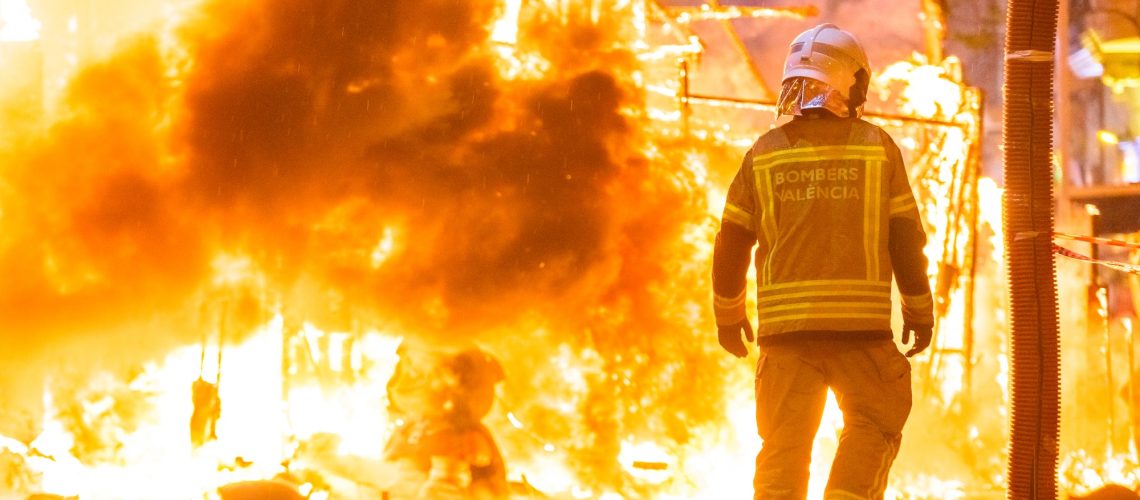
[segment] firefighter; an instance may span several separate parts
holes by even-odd
[[[756,421],[763,444],[757,456],[754,483],[755,499],[806,498],[813,439],[822,418],[828,387],[835,392],[845,423],[824,495],[825,499],[882,499],[889,469],[899,449],[902,429],[911,409],[910,357],[922,351],[931,343],[933,319],[932,300],[923,251],[926,239],[899,149],[884,131],[860,118],[871,74],[868,59],[855,37],[831,24],[822,24],[800,34],[792,42],[784,68],[778,113],[793,115],[790,121],[762,135],[749,150],[729,188],[713,259],[714,308],[720,346],[740,358],[748,354],[742,338],[753,341],[753,330],[746,313],[746,278],[755,245],[758,324],[755,337],[760,353],[755,377]],[[901,293],[904,345],[915,339],[905,358],[896,347],[891,330],[891,281],[893,276]]]

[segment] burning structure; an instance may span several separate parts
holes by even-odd
[[[407,424],[386,399],[397,364],[420,352],[430,367],[476,347],[496,355],[504,376],[485,424],[502,453],[513,490],[520,495],[586,498],[726,498],[746,494],[755,447],[749,371],[720,354],[711,337],[707,269],[719,203],[742,150],[776,119],[760,73],[738,72],[727,88],[706,83],[725,76],[705,63],[699,23],[726,26],[726,45],[739,55],[749,51],[730,23],[741,18],[804,19],[821,13],[808,5],[785,8],[675,5],[648,0],[412,2],[255,0],[247,2],[183,2],[164,5],[166,21],[119,40],[112,50],[85,55],[59,96],[42,82],[46,126],[24,127],[0,152],[0,329],[4,334],[0,410],[0,491],[18,499],[37,492],[95,498],[209,497],[223,485],[278,478],[308,497],[374,498],[406,491],[409,473],[384,461],[384,444]],[[999,187],[980,175],[980,93],[964,85],[957,60],[929,53],[880,68],[866,116],[900,139],[932,237],[928,252],[938,308],[936,346],[917,362],[916,407],[889,495],[908,498],[957,498],[1001,492],[1005,414],[1002,294],[995,256],[1001,254]],[[833,403],[816,449],[834,449],[838,416]],[[37,74],[43,68],[5,56],[4,74]],[[455,387],[455,373],[424,368],[429,385]],[[16,24],[7,0],[0,32]],[[825,476],[827,457],[820,457],[814,475]],[[0,98],[29,94],[7,87]],[[1083,475],[1072,484],[1097,486]]]

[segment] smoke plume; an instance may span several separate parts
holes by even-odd
[[[9,277],[0,288],[0,328],[8,341],[32,348],[136,326],[169,343],[196,341],[201,303],[239,296],[247,305],[238,324],[254,325],[271,310],[336,329],[348,321],[385,325],[435,340],[479,339],[500,348],[509,372],[528,380],[552,376],[550,366],[531,365],[566,344],[596,355],[578,421],[538,430],[571,436],[585,428],[594,436],[569,446],[608,455],[610,463],[582,456],[578,466],[614,483],[618,440],[627,429],[658,432],[679,443],[721,403],[715,372],[688,373],[709,362],[707,342],[692,329],[706,319],[696,308],[705,277],[684,232],[703,223],[703,196],[669,147],[651,155],[639,89],[630,82],[637,62],[618,37],[628,22],[624,14],[561,17],[540,8],[531,14],[518,46],[539,53],[549,63],[541,78],[504,79],[488,29],[498,14],[493,1],[278,0],[208,3],[179,30],[176,55],[157,38],[141,37],[72,81],[65,110],[41,143],[8,155],[13,167],[0,171],[1,205],[0,274]],[[229,262],[254,279],[235,285],[223,273]],[[155,330],[177,318],[188,323]]]

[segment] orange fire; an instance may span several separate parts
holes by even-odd
[[[812,17],[814,9],[718,8],[670,10],[654,1],[375,2],[356,0],[319,4],[277,0],[239,3],[207,1],[120,43],[108,57],[85,61],[39,126],[0,147],[0,296],[0,329],[7,333],[0,401],[0,465],[0,496],[42,492],[91,498],[212,497],[222,485],[289,474],[308,498],[377,498],[411,479],[383,459],[384,444],[402,423],[385,402],[401,344],[447,352],[476,345],[500,359],[506,376],[486,423],[502,450],[512,482],[561,498],[726,498],[748,496],[755,450],[751,369],[724,355],[710,336],[708,262],[727,180],[757,129],[728,124],[770,122],[770,105],[688,96],[678,76],[678,61],[696,66],[704,47],[688,24],[742,17]],[[888,67],[876,84],[885,113],[868,117],[900,139],[929,223],[932,280],[944,285],[937,346],[915,363],[916,408],[888,495],[893,498],[956,498],[1000,490],[1005,375],[996,256],[1000,256],[1000,190],[992,180],[969,177],[979,137],[979,103],[951,60],[936,66],[917,59]],[[221,407],[216,439],[197,447],[188,439],[194,381],[215,384]],[[816,442],[812,495],[820,496],[843,421],[832,397]],[[0,0],[0,42],[35,39],[39,25],[21,0]],[[978,320],[967,325],[968,284],[977,287]],[[979,259],[977,283],[967,281],[970,259]],[[1096,461],[1081,474],[1117,469]],[[971,238],[984,238],[979,258]]]

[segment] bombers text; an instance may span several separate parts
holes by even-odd
[[[856,167],[847,167],[837,168],[824,168],[792,169],[773,172],[772,181],[776,188],[774,194],[781,202],[821,199],[860,199],[860,192],[857,188],[860,169]],[[825,181],[829,185],[819,185]]]

